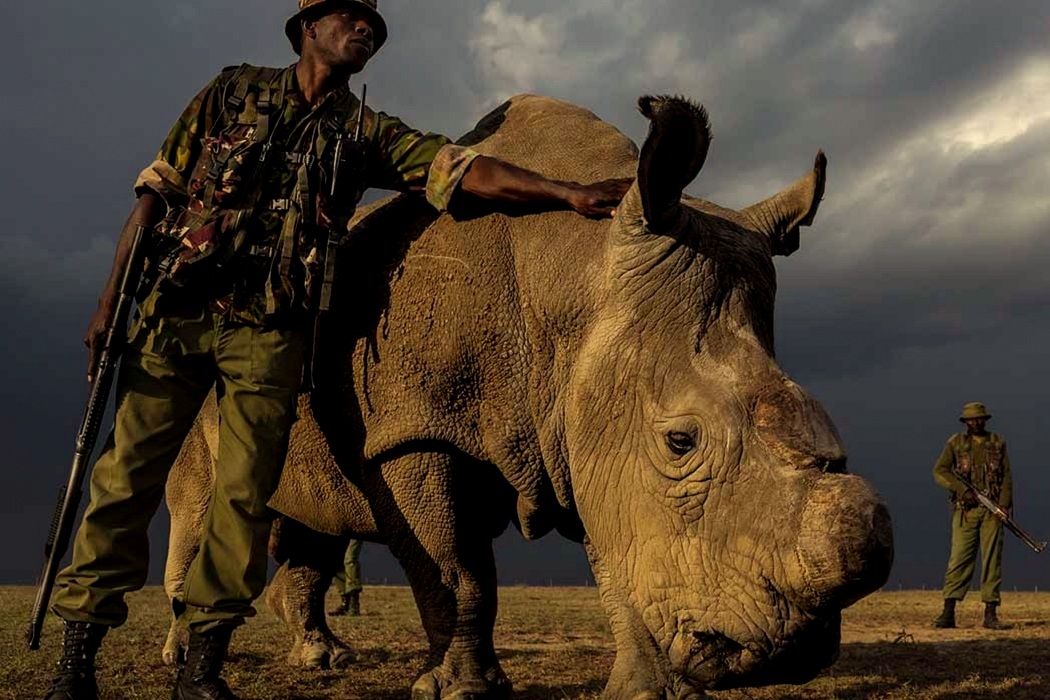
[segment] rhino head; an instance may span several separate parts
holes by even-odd
[[[775,255],[788,255],[799,246],[799,227],[811,223],[823,192],[826,158],[819,152],[813,170],[783,193],[738,212],[681,194],[704,164],[711,136],[706,112],[684,99],[645,97],[639,103],[651,129],[640,155],[636,182],[620,206],[611,227],[595,320],[582,344],[568,387],[565,439],[574,504],[586,533],[585,544],[616,637],[617,659],[605,696],[634,699],[662,687],[674,698],[705,689],[806,681],[837,658],[841,610],[885,583],[892,561],[892,527],[886,505],[866,481],[847,472],[845,449],[827,412],[776,364],[774,348]]]

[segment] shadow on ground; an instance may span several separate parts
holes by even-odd
[[[1000,639],[958,640],[939,642],[914,642],[905,634],[897,642],[843,643],[840,659],[812,683],[834,684],[834,695],[837,700],[866,700],[883,697],[907,697],[952,700],[1050,698],[1050,650],[1045,639],[1030,639],[1004,636]],[[814,697],[809,686],[787,687],[775,696],[782,700],[804,700]]]

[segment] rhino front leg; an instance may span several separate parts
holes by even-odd
[[[202,529],[203,513],[208,501],[204,501],[204,508],[192,507],[185,503],[172,507],[172,499],[169,492],[168,505],[171,516],[171,523],[168,552],[165,569],[164,586],[169,603],[181,594],[188,569],[199,548]],[[162,657],[165,665],[176,666],[184,662],[188,643],[188,631],[178,623],[177,619],[172,615],[168,633],[162,652]],[[209,478],[205,488],[210,489],[211,483]]]
[[[669,664],[634,607],[627,601],[627,592],[619,586],[615,577],[609,574],[602,560],[586,537],[584,544],[600,594],[603,607],[609,617],[616,648],[616,658],[603,694],[603,700],[703,700],[708,696],[670,668]]]
[[[319,533],[289,518],[276,519],[271,535],[270,551],[280,566],[268,588],[266,602],[271,611],[289,627],[293,637],[293,644],[287,656],[288,662],[293,665],[321,669],[343,667],[353,662],[354,656],[350,647],[335,635],[328,627],[324,609],[324,599],[348,543],[348,537],[337,537]]]
[[[484,484],[489,467],[460,456],[431,452],[404,455],[366,472],[366,489],[380,528],[409,579],[431,649],[423,672],[412,685],[412,700],[503,700],[509,697],[511,686],[496,657],[492,639],[497,606],[496,573],[491,539],[506,526],[506,514],[501,527],[496,502],[503,502],[507,484]],[[473,485],[473,495],[463,481]]]
[[[170,472],[166,486],[166,505],[170,515],[170,528],[163,587],[170,602],[182,593],[187,572],[200,547],[204,519],[212,494],[214,463],[205,435],[200,415],[192,427]],[[174,666],[184,661],[188,642],[188,632],[173,616],[162,653],[163,663]],[[214,412],[214,399],[210,398],[210,409]],[[210,410],[207,404],[203,412]]]

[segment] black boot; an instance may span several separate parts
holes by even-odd
[[[108,626],[87,622],[76,622],[64,621],[65,626],[62,647],[62,655],[58,663],[56,675],[44,700],[98,700],[98,692],[95,674],[95,657],[104,636],[108,630]]]
[[[224,625],[202,633],[194,632],[190,633],[186,660],[186,664],[180,669],[172,696],[172,700],[238,700],[220,676],[234,626]]]
[[[338,605],[328,611],[328,616],[345,616],[349,611],[349,594],[340,594],[340,601]]]
[[[934,627],[944,629],[956,627],[955,616],[956,599],[944,599],[944,607],[939,617],[934,622]]]
[[[339,605],[329,610],[327,614],[330,616],[342,616],[346,615],[355,616],[360,616],[360,591],[352,591],[352,592],[341,594]]]
[[[997,616],[997,608],[999,604],[998,602],[989,602],[985,604],[985,610],[983,622],[983,628],[992,629],[998,630],[1007,628],[1004,624],[1000,622]]]

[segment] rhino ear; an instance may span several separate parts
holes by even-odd
[[[799,227],[811,225],[825,190],[825,178],[827,162],[826,156],[821,149],[817,154],[813,168],[809,173],[789,187],[770,198],[741,210],[754,224],[758,230],[769,238],[773,254],[786,256],[796,251],[800,244]]]
[[[650,120],[649,132],[641,151],[638,167],[638,185],[641,197],[644,216],[650,232],[659,233],[668,230],[675,218],[683,190],[696,178],[704,163],[712,137],[706,109],[683,98],[666,96],[642,96],[637,104],[642,114]]]

